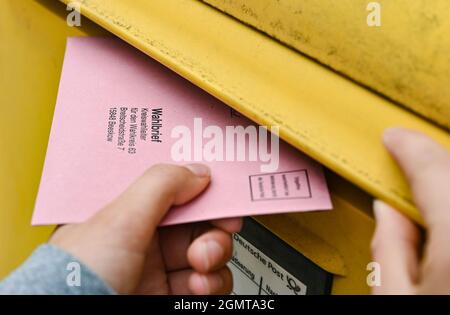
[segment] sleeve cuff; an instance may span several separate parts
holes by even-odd
[[[58,247],[50,244],[45,244],[38,247],[28,259],[18,268],[0,283],[0,294],[49,294],[72,295],[86,295],[90,294],[99,295],[109,295],[117,293],[95,273],[76,258]]]

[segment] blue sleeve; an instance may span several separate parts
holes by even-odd
[[[98,276],[85,265],[75,258],[61,249],[53,245],[47,244],[38,247],[33,253],[20,267],[15,270],[0,283],[0,294],[54,294],[71,295],[94,294],[100,295],[109,294],[115,294],[115,291]]]

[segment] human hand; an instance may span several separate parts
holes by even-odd
[[[403,170],[410,184],[415,203],[423,215],[427,227],[425,243],[422,251],[421,231],[415,224],[406,217],[386,204],[378,200],[374,204],[374,209],[377,226],[372,242],[373,259],[381,265],[381,286],[373,288],[373,293],[378,294],[450,294],[450,155],[448,151],[421,133],[401,128],[393,128],[386,131],[384,135],[384,141],[385,145]]]
[[[232,290],[232,279],[230,271],[225,265],[232,255],[232,244],[231,233],[239,231],[242,223],[240,219],[226,219],[207,222],[158,228],[158,225],[171,206],[185,204],[197,196],[208,186],[210,179],[210,171],[205,165],[193,164],[184,167],[171,165],[157,165],[150,168],[113,202],[105,207],[84,223],[63,226],[56,230],[49,242],[65,250],[87,265],[120,294],[226,294]]]

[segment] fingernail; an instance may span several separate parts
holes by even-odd
[[[190,164],[184,166],[187,168],[198,177],[209,177],[211,173],[209,167],[205,165],[201,164]]]
[[[211,290],[208,280],[207,276],[201,274],[195,273],[193,273],[190,280],[192,284],[193,288],[195,294],[210,294]]]
[[[375,199],[373,202],[373,206],[374,214],[376,221],[378,221],[382,214],[380,213],[384,211],[388,208],[387,206],[384,202],[378,199]]]
[[[209,240],[209,241],[202,243],[204,244],[203,249],[203,258],[204,262],[205,270],[209,270],[211,266],[211,262],[216,262],[221,260],[224,254],[224,251],[222,247],[215,241]]]
[[[243,219],[240,219],[239,222],[239,224],[237,228],[236,227],[236,232],[234,233],[237,233],[241,231],[243,226]]]
[[[201,281],[203,288],[203,290],[204,294],[210,294],[211,291],[208,280],[206,276],[200,276]]]
[[[387,128],[383,133],[383,142],[386,144],[388,144],[392,142],[395,138],[399,136],[399,134],[403,132],[405,129],[401,127],[389,127],[391,128]]]

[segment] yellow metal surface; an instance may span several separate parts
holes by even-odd
[[[132,2],[123,0],[80,0],[81,10],[84,15],[170,68],[250,118],[262,125],[279,125],[282,138],[371,194],[388,202],[421,224],[421,218],[413,203],[408,186],[399,169],[383,147],[380,140],[382,131],[389,126],[398,125],[423,131],[450,149],[450,137],[447,132],[352,82],[306,57],[200,1],[192,0],[178,0],[158,1],[136,0]]]
[[[378,0],[380,7],[380,27],[368,27],[367,18],[374,8],[366,9],[370,1],[364,0],[225,0],[202,0],[261,30],[273,37],[366,85],[445,127],[450,129],[450,49],[450,2],[446,0]]]
[[[55,1],[26,1],[8,0],[0,3],[0,116],[2,120],[0,127],[0,146],[2,150],[0,157],[0,278],[23,261],[36,246],[47,239],[53,227],[30,227],[32,212],[41,174],[55,103],[66,40],[66,36],[90,35],[107,33],[87,20],[83,20],[83,28],[72,28],[67,26],[65,18],[65,6]]]

